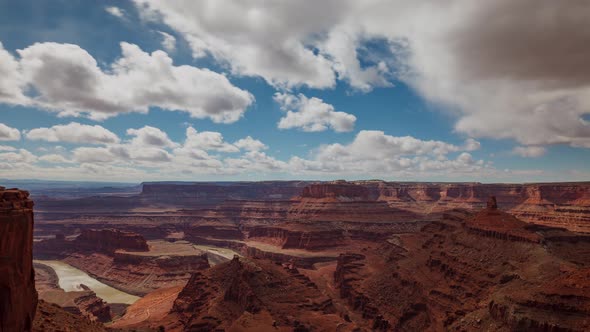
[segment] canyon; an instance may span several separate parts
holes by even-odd
[[[418,183],[374,181],[290,181],[263,182],[143,183],[138,193],[118,187],[112,194],[106,189],[91,189],[101,195],[79,195],[62,190],[53,198],[46,189],[38,196],[17,190],[5,190],[1,200],[3,227],[22,234],[23,252],[16,252],[17,243],[2,247],[3,251],[24,259],[26,268],[5,265],[17,273],[34,272],[26,257],[35,258],[36,279],[26,308],[17,309],[30,330],[44,319],[45,330],[50,330],[73,315],[90,331],[101,329],[159,331],[414,331],[418,330],[505,331],[582,331],[590,329],[590,183],[487,184],[475,183]],[[79,270],[92,279],[134,298],[130,301],[114,300],[90,283],[81,282],[76,289],[64,288],[51,265],[53,260]],[[2,284],[4,288],[18,287],[15,280]],[[36,288],[41,300],[35,317]],[[35,228],[33,224],[31,196],[35,201]]]

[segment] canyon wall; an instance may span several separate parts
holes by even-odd
[[[102,253],[111,255],[118,250],[124,250],[138,252],[144,252],[150,250],[146,241],[140,234],[112,229],[103,229],[99,230],[93,229],[82,229],[81,233],[73,239],[68,239],[61,233],[57,233],[54,238],[33,242],[35,257],[44,258],[62,258],[72,253]]]
[[[488,196],[496,196],[498,203],[507,211],[523,221],[564,228],[580,232],[590,232],[590,182],[509,184],[403,182],[371,181],[351,181],[314,182],[296,181],[237,182],[207,182],[197,183],[175,182],[155,182],[142,184],[142,192],[138,195],[85,197],[78,199],[43,199],[37,204],[39,215],[43,220],[69,219],[78,220],[93,218],[87,213],[120,213],[122,219],[128,219],[128,229],[149,237],[156,236],[160,230],[157,225],[143,231],[138,227],[132,228],[132,220],[140,213],[157,213],[160,217],[176,222],[187,215],[197,215],[201,218],[211,220],[250,221],[271,223],[283,219],[310,221],[401,221],[428,219],[455,208],[478,209],[485,207]],[[175,211],[179,216],[169,215],[162,211]]]
[[[0,332],[23,331],[31,331],[38,299],[35,288],[34,273],[32,258],[33,224],[33,203],[29,198],[29,192],[14,189],[6,189],[0,186]]]
[[[113,252],[119,249],[130,251],[148,251],[149,249],[146,240],[139,234],[112,229],[103,229],[101,230],[83,230],[76,240],[77,244],[81,247],[94,251],[109,252]]]
[[[363,317],[371,330],[415,331],[419,330],[502,331],[586,331],[589,327],[590,308],[589,293],[590,237],[560,229],[527,224],[498,209],[491,199],[485,209],[473,215],[449,214],[443,218],[425,225],[421,232],[398,235],[394,241],[387,241],[375,249],[348,253],[340,255],[334,275],[334,282],[339,291],[339,296],[346,301],[348,307]]]
[[[412,218],[410,212],[423,216],[440,213],[454,208],[477,209],[485,207],[488,197],[495,196],[498,202],[507,212],[524,221],[549,226],[566,228],[573,231],[590,232],[590,182],[568,183],[495,184],[469,183],[411,183],[372,181],[360,181],[350,182],[336,181],[313,184],[303,189],[300,196],[303,215],[318,211],[329,209],[345,211],[347,206],[353,208],[347,210],[354,215],[355,211],[362,211],[365,216],[383,209],[378,207],[374,202],[385,202],[392,209],[398,209],[397,217],[402,212],[408,214],[402,218]],[[371,209],[355,205],[350,202],[373,202]],[[340,202],[345,210],[333,204],[326,203]]]

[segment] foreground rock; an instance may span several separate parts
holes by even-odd
[[[106,332],[107,330],[102,323],[91,321],[85,317],[70,313],[55,304],[48,303],[40,299],[37,309],[32,331],[37,332],[60,332],[65,331]]]
[[[235,257],[232,261],[221,264],[201,273],[194,274],[175,301],[170,316],[165,320],[168,328],[189,331],[236,330],[266,331],[281,330],[308,331],[313,328],[317,330],[333,330],[337,326],[352,328],[351,324],[339,316],[330,298],[322,294],[314,283],[295,269],[275,264],[265,260],[251,260]]]
[[[32,256],[33,226],[33,203],[29,198],[28,192],[15,189],[6,189],[0,186],[0,314],[0,331],[4,332],[21,331],[31,331],[37,303],[37,293],[35,289]]]

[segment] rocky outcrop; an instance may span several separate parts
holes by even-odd
[[[65,237],[60,233],[56,234],[55,238],[35,242],[34,247],[35,257],[44,258],[62,258],[74,253],[102,253],[111,255],[118,250],[124,250],[140,252],[148,251],[149,247],[146,241],[140,234],[112,229],[103,229],[99,230],[93,229],[82,229],[81,233],[73,239],[69,239]]]
[[[300,196],[302,201],[315,201],[314,205],[305,205],[297,209],[307,214],[327,208],[326,202],[357,202],[371,201],[386,202],[390,208],[396,208],[389,214],[399,216],[408,220],[413,217],[409,213],[423,216],[437,214],[454,208],[479,209],[486,207],[488,197],[495,196],[497,202],[507,211],[523,221],[556,227],[563,227],[573,231],[590,232],[590,182],[572,183],[503,184],[461,183],[403,183],[376,181],[358,181],[350,182],[338,181],[313,184],[305,188]],[[380,210],[374,203],[370,209],[359,206],[347,210],[345,206],[339,207],[342,211],[351,211],[354,217],[363,218],[362,215],[354,215],[354,209],[362,211],[365,216]],[[323,199],[323,206],[318,204]]]
[[[110,286],[131,294],[141,296],[160,288],[184,285],[192,273],[209,267],[206,254],[193,256],[150,256],[134,255],[127,253],[116,253],[112,256],[97,254],[73,253],[65,258],[64,262],[84,271],[93,277]]]
[[[81,331],[88,332],[106,332],[107,330],[103,324],[97,321],[93,321],[83,316],[71,313],[65,310],[59,306],[42,300],[40,300],[39,303],[33,324],[33,332]]]
[[[190,227],[184,229],[185,238],[189,239],[200,238],[232,239],[238,240],[243,238],[243,235],[238,226],[230,225],[197,225]]]
[[[266,251],[256,247],[243,245],[239,251],[247,257],[257,259],[265,259],[274,262],[284,264],[291,264],[294,266],[305,269],[314,269],[314,264],[334,261],[338,258],[327,255],[316,255],[310,256],[302,255],[296,256],[287,252],[277,251]]]
[[[545,282],[537,292],[526,288],[513,289],[498,295],[489,303],[488,308],[490,316],[504,323],[514,330],[570,331],[587,331],[590,327],[588,319],[590,315],[590,284],[587,280],[590,276],[590,268],[574,271],[564,272],[562,276]]]
[[[532,231],[525,222],[506,220],[507,216],[496,208],[490,199],[490,207],[484,209],[484,218],[476,227],[495,227],[496,236],[483,236],[467,227],[482,214],[472,216],[458,212],[449,214],[449,218],[426,224],[419,233],[399,234],[382,245],[354,253],[341,255],[334,275],[335,285],[349,308],[360,315],[369,330],[382,328],[396,331],[439,330],[479,331],[486,330],[587,331],[590,318],[587,289],[590,284],[588,276],[590,243],[567,231],[545,227],[537,227]],[[570,247],[568,241],[579,241]],[[538,237],[533,242],[530,233]]]
[[[142,201],[150,202],[151,205],[159,205],[172,204],[176,206],[183,206],[187,208],[205,208],[212,207],[227,200],[285,200],[297,195],[301,192],[302,187],[309,183],[299,181],[268,181],[264,182],[198,182],[194,183],[186,182],[177,183],[169,182],[161,182],[143,183],[140,197]]]
[[[34,273],[32,258],[33,226],[33,203],[29,198],[29,192],[16,189],[6,189],[0,186],[0,331],[4,332],[21,331],[31,331],[38,299],[35,288]]]
[[[103,229],[101,230],[83,230],[75,241],[77,247],[83,250],[87,250],[103,252],[113,252],[119,249],[130,251],[148,251],[149,248],[145,239],[139,234],[112,229]]]
[[[352,183],[348,183],[344,181],[338,181],[331,183],[326,183],[312,184],[303,188],[301,195],[302,198],[328,199],[341,200],[358,200],[365,201],[369,200],[369,188]]]
[[[233,260],[216,266],[206,271],[194,274],[185,287],[180,293],[174,304],[171,315],[181,322],[185,331],[236,329],[237,330],[259,330],[272,329],[304,331],[314,328],[330,330],[339,325],[344,328],[350,324],[335,314],[335,309],[329,298],[321,294],[314,283],[294,269],[262,260],[252,260],[235,257]]]
[[[341,230],[324,230],[318,229],[294,230],[287,227],[269,227],[259,226],[245,229],[248,239],[257,240],[263,242],[269,243],[284,249],[294,249],[319,250],[341,246],[346,242]]]
[[[521,221],[509,214],[498,210],[498,206],[495,197],[491,196],[488,200],[486,208],[482,210],[473,217],[467,220],[465,224],[466,228],[472,232],[478,234],[485,236],[514,241],[523,241],[528,242],[539,243],[543,240],[540,235],[528,229],[526,223]]]
[[[366,257],[362,254],[346,253],[339,256],[335,273],[334,274],[334,281],[335,285],[339,290],[339,294],[342,299],[345,299],[352,310],[360,312],[363,319],[368,320],[372,330],[377,331],[388,331],[391,327],[390,323],[382,315],[377,307],[372,304],[370,299],[356,288],[354,284],[361,276],[359,273],[365,265],[364,261]]]

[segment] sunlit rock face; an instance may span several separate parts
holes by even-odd
[[[0,187],[0,324],[0,331],[4,332],[15,331],[31,331],[38,299],[34,279],[34,272],[32,259],[33,223],[33,203],[29,198],[29,193],[25,191]]]

